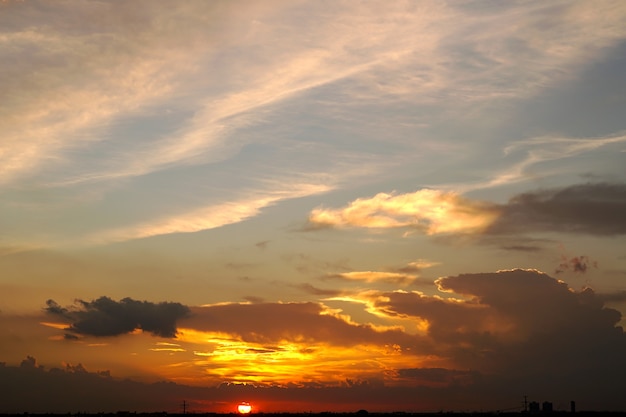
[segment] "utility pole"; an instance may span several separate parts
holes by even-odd
[[[524,413],[528,412],[528,408],[527,395],[524,395]]]
[[[184,399],[182,405],[183,410],[183,414],[186,414],[186,408],[187,410],[186,402]]]

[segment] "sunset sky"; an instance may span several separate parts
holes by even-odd
[[[556,409],[569,410],[571,400],[582,410],[626,410],[626,147],[626,2],[620,0],[482,1],[114,0],[0,0],[0,412],[180,411],[183,400],[190,411],[235,412],[237,402],[249,401],[255,411],[414,411],[515,409],[524,401],[551,401]]]

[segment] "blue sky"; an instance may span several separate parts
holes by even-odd
[[[75,330],[77,315],[41,318],[48,298],[79,311],[100,297],[182,303],[196,312],[228,304],[242,321],[248,305],[271,312],[291,303],[316,319],[330,315],[348,326],[368,326],[375,346],[381,333],[401,331],[406,337],[445,343],[434,330],[447,313],[436,309],[408,313],[393,302],[398,294],[454,303],[483,304],[500,312],[459,326],[506,336],[528,320],[521,309],[504,314],[492,298],[481,298],[484,282],[470,277],[513,276],[500,271],[523,269],[529,276],[561,281],[581,300],[591,287],[602,311],[624,312],[626,267],[624,210],[626,202],[626,5],[620,1],[393,1],[389,2],[243,1],[58,1],[1,1],[0,6],[0,298],[0,316],[10,327],[0,359],[14,365],[30,354],[49,366],[71,362],[145,380],[164,378],[192,384],[227,382],[283,383],[281,370],[261,377],[211,373],[203,355],[193,355],[191,345],[181,347],[178,375],[168,360],[145,359],[156,371],[148,377],[147,366],[129,365],[156,336],[128,335],[98,337]],[[369,359],[386,371],[374,377],[364,362],[342,376],[393,385],[417,369],[448,369],[451,373],[468,364],[454,354],[426,360],[400,349],[402,361],[384,356]],[[179,334],[180,343],[197,343],[193,331],[208,331],[199,312]],[[218,331],[242,343],[270,343],[273,333],[258,339],[225,327]],[[458,283],[446,290],[438,283],[465,276],[470,289]],[[506,367],[473,363],[479,371],[497,373]],[[307,376],[323,385],[337,383],[326,374]],[[332,347],[333,331],[327,340],[314,331],[309,337]],[[110,348],[90,349],[89,337]],[[506,300],[506,287],[498,288],[498,295]],[[18,325],[26,316],[34,325]],[[354,350],[368,344],[355,340]]]

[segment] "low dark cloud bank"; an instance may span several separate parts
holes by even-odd
[[[502,234],[532,231],[547,231],[581,233],[596,235],[626,235],[626,184],[618,183],[590,183],[574,185],[567,187],[535,191],[516,195],[505,205],[501,206],[501,215],[487,231],[487,233]]]
[[[300,411],[317,411],[336,410],[353,412],[360,409],[391,411],[457,409],[464,407],[480,408],[482,401],[475,391],[465,391],[468,397],[474,396],[474,402],[466,401],[458,402],[449,390],[426,387],[395,387],[375,386],[369,383],[348,381],[341,386],[307,388],[257,387],[250,384],[223,384],[212,387],[192,387],[169,382],[145,383],[116,378],[107,371],[92,372],[81,365],[67,365],[62,368],[48,368],[38,365],[35,358],[29,357],[19,366],[9,366],[0,362],[0,413],[82,413],[115,412],[120,410],[177,413],[182,413],[181,399],[185,399],[187,410],[191,412],[211,412],[232,413],[243,398],[260,407],[260,412],[293,410]],[[427,379],[446,379],[451,377],[447,374],[436,371],[425,371]]]
[[[177,321],[189,315],[190,310],[187,306],[174,302],[164,302],[156,303],[125,298],[118,302],[104,296],[92,301],[77,300],[73,306],[63,307],[53,300],[46,301],[47,306],[44,310],[48,313],[59,317],[70,323],[67,330],[75,334],[103,337],[108,336],[115,336],[133,332],[136,328],[151,333],[157,336],[171,338],[175,337],[177,332]],[[75,335],[69,334],[67,338],[72,339]]]

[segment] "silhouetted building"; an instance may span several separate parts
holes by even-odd
[[[575,401],[571,401],[570,404],[570,409],[571,413],[575,413],[576,411],[576,405]]]
[[[542,405],[542,410],[544,413],[548,413],[553,411],[553,405],[551,402],[545,401]]]
[[[535,401],[531,401],[528,405],[528,411],[531,413],[539,413],[540,409],[540,405],[539,403]]]

